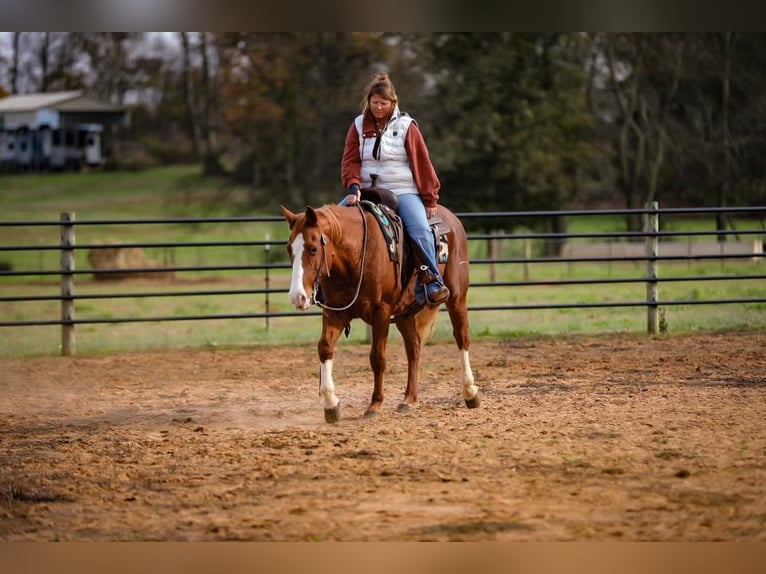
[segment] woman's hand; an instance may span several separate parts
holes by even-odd
[[[351,206],[356,204],[360,199],[361,195],[360,188],[358,184],[352,184],[348,189],[348,194],[345,200],[347,205]]]
[[[437,211],[437,207],[427,207],[426,210],[426,214],[428,219],[432,218],[436,215]]]

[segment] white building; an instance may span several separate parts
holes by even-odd
[[[80,169],[83,165],[98,166],[104,162],[104,142],[105,128],[128,123],[128,114],[125,108],[86,96],[80,91],[68,91],[10,96],[0,99],[0,169],[16,171],[37,171],[51,169]]]

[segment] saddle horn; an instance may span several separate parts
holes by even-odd
[[[371,180],[371,185],[360,190],[360,199],[384,205],[395,211],[398,206],[398,200],[395,194],[391,191],[385,188],[378,186],[378,174],[370,174]]]

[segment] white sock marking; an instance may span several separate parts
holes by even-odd
[[[325,409],[333,409],[338,405],[339,400],[335,394],[335,387],[332,375],[332,359],[327,360],[327,361],[320,363],[320,394],[323,398],[324,406]]]

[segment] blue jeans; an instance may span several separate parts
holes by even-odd
[[[420,195],[416,194],[397,195],[398,203],[397,212],[401,219],[407,235],[417,244],[426,260],[425,263],[437,278],[441,279],[436,260],[434,237],[427,220],[426,210]]]
[[[425,207],[420,195],[412,193],[397,195],[398,205],[397,212],[402,221],[405,232],[420,248],[421,253],[426,259],[425,263],[434,274],[438,278],[443,282],[436,263],[434,237],[429,226]],[[346,196],[338,204],[346,206]]]

